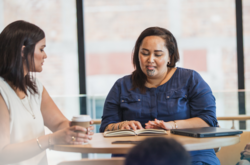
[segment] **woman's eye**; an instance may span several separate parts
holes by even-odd
[[[140,53],[143,55],[150,55],[148,53],[142,52]]]
[[[45,50],[42,49],[39,51],[43,52]]]
[[[156,57],[162,56],[162,54],[155,54]]]

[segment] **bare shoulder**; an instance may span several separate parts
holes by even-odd
[[[6,104],[0,92],[0,133],[1,131],[0,138],[0,152],[4,146],[5,146],[10,143],[10,121],[9,112]]]
[[[9,112],[6,104],[0,92],[0,122],[1,120],[1,119],[7,117],[2,115],[9,115]]]

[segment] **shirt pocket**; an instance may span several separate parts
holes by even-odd
[[[141,98],[143,98],[139,95],[131,95],[133,94],[126,96],[121,96],[120,101],[120,105],[123,115],[123,119],[126,120],[137,120],[141,111],[142,107]]]
[[[186,111],[189,109],[188,106],[188,99],[187,92],[183,90],[178,90],[174,91],[168,92],[164,94],[163,94],[162,98],[159,102],[159,108],[157,108],[161,111],[160,113],[164,115],[169,115]]]

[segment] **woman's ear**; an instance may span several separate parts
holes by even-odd
[[[24,50],[25,46],[23,44],[21,51],[21,55],[23,59],[24,57]]]

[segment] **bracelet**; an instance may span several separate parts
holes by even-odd
[[[51,149],[52,144],[51,141],[51,134],[47,135],[49,136],[48,139],[48,143],[50,151]]]
[[[38,137],[36,140],[38,145],[41,150],[43,150],[41,144],[39,142]]]
[[[179,128],[178,127],[176,121],[175,120],[173,121],[175,125],[175,129]]]

